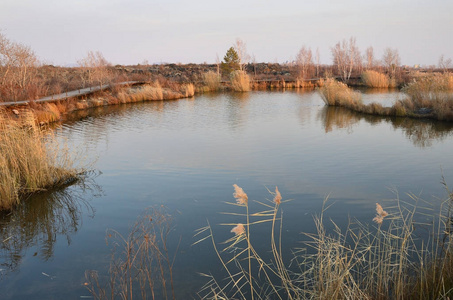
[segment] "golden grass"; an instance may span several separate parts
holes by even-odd
[[[388,76],[379,72],[371,70],[367,70],[361,75],[363,83],[367,86],[369,87],[376,88],[388,88],[390,84],[390,81]]]
[[[203,82],[206,87],[207,87],[206,91],[216,91],[220,90],[221,86],[220,79],[220,75],[213,71],[210,71],[203,74]]]
[[[352,90],[345,84],[335,80],[336,79],[329,78],[324,82],[323,86],[318,89],[320,93],[322,98],[326,105],[333,106],[356,107],[362,105],[361,98],[361,94]]]
[[[233,90],[239,92],[246,92],[251,90],[250,81],[250,77],[245,71],[241,71],[239,70],[237,71],[233,71],[230,75],[230,79],[231,85]]]
[[[68,149],[59,145],[51,134],[44,134],[35,124],[33,116],[25,117],[22,123],[7,120],[0,114],[0,210],[7,210],[12,208],[19,203],[22,197],[28,194],[37,192],[61,185],[69,181],[76,179],[82,170],[74,169],[74,162],[70,157]]]
[[[194,85],[190,83],[191,84],[185,84],[181,86],[181,91],[182,95],[186,98],[193,97],[195,94],[195,89]]]
[[[255,203],[262,206],[264,210],[251,213],[248,198],[243,190],[234,185],[236,202],[229,203],[244,208],[244,213],[228,213],[240,221],[224,224],[231,228],[232,237],[220,244],[215,241],[213,228],[209,225],[198,230],[196,236],[207,234],[193,244],[210,240],[227,279],[217,280],[213,275],[201,274],[208,278],[208,282],[200,289],[199,296],[203,299],[391,299],[450,299],[453,295],[453,243],[451,236],[453,229],[453,194],[442,179],[447,193],[447,198],[442,203],[438,214],[434,213],[432,208],[421,209],[416,205],[422,201],[414,195],[409,195],[409,201],[403,201],[397,195],[394,206],[384,208],[377,202],[373,226],[352,219],[343,230],[331,220],[327,222],[324,217],[328,207],[326,198],[320,215],[314,218],[316,229],[316,233],[306,233],[308,240],[304,242],[308,249],[293,249],[294,257],[286,262],[282,256],[282,236],[283,228],[280,206],[284,204],[279,189],[275,189],[273,201]],[[252,243],[253,227],[269,224],[270,258],[264,259]],[[421,242],[417,237],[426,229],[430,237]],[[432,219],[419,224],[417,216]],[[370,212],[370,222],[374,212]],[[255,218],[252,223],[249,217]]]
[[[442,75],[433,75],[419,78],[418,80],[408,84],[403,90],[409,96],[402,100],[397,100],[393,106],[389,107],[384,107],[378,103],[372,103],[365,106],[361,101],[360,93],[355,92],[346,85],[333,79],[327,79],[322,87],[318,88],[325,104],[331,106],[339,106],[347,108],[357,112],[374,115],[387,116],[428,118],[446,121],[453,121],[453,107],[452,76],[448,74]]]

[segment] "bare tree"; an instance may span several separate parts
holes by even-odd
[[[316,59],[315,57],[316,63],[316,77],[319,78],[319,74],[320,60],[320,55],[319,46],[316,50]]]
[[[450,70],[453,66],[452,63],[452,59],[450,58],[445,58],[443,54],[442,54],[439,59],[438,66],[441,70],[442,68],[444,72],[449,72],[449,68]]]
[[[39,61],[37,57],[30,47],[18,43],[12,42],[8,39],[0,32],[0,75],[3,97],[7,99],[17,100],[21,95],[27,97],[30,86],[35,83],[37,68],[39,65]]]
[[[240,70],[244,71],[244,65],[249,62],[250,58],[250,56],[247,52],[247,50],[246,43],[239,38],[235,41],[234,48],[235,49],[238,55],[239,59]]]
[[[365,57],[366,65],[367,70],[368,69],[373,69],[376,65],[375,57],[374,56],[374,50],[372,46],[371,46],[366,49]]]
[[[383,54],[382,62],[387,71],[391,78],[395,78],[396,73],[401,64],[400,59],[400,57],[397,49],[387,48],[384,51],[384,56]]]
[[[296,64],[299,70],[299,77],[302,79],[306,79],[310,77],[310,72],[313,67],[313,63],[312,52],[311,48],[308,48],[304,46],[301,47],[303,48],[301,48],[296,56]]]
[[[94,52],[93,51],[89,51],[86,57],[77,62],[81,67],[85,69],[87,80],[90,84],[97,82],[101,88],[110,78],[109,66],[111,65],[104,57],[102,53],[98,51]]]
[[[356,39],[353,37],[351,37],[348,42],[345,38],[342,42],[338,42],[331,50],[333,57],[333,63],[341,77],[343,81],[347,81],[350,77],[355,68],[357,68],[357,64],[359,60],[360,55],[360,51],[356,45]]]

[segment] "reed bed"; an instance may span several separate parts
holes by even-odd
[[[319,90],[322,98],[326,105],[333,106],[340,106],[352,108],[362,106],[361,98],[361,94],[352,90],[345,84],[334,79],[330,78],[325,81],[323,85]]]
[[[233,71],[230,75],[230,79],[231,85],[233,90],[239,92],[247,92],[251,90],[250,80],[250,76],[244,71],[236,70],[238,71]]]
[[[390,80],[388,76],[382,73],[380,73],[376,71],[370,70],[366,70],[361,76],[362,80],[365,85],[365,86],[375,88],[388,88],[390,85]]]
[[[60,145],[50,133],[44,133],[36,124],[33,116],[30,113],[19,122],[8,120],[0,113],[0,210],[9,210],[19,203],[26,195],[56,187],[77,179],[83,170],[74,167],[75,163],[66,145]]]
[[[320,94],[326,105],[333,106],[339,106],[347,108],[357,112],[374,115],[387,116],[427,118],[446,121],[453,121],[453,76],[448,74],[442,75],[435,75],[423,77],[405,86],[402,90],[409,96],[401,100],[397,100],[393,106],[389,107],[384,107],[378,103],[373,103],[366,105],[362,104],[360,93],[354,91],[345,84],[332,79],[327,79],[324,84],[319,90]]]
[[[209,240],[225,272],[225,278],[219,279],[209,274],[201,274],[208,278],[206,285],[201,288],[199,295],[201,299],[450,299],[453,295],[453,245],[451,237],[453,230],[453,195],[443,179],[443,184],[448,195],[442,203],[438,214],[434,213],[433,208],[421,208],[417,205],[423,201],[414,195],[409,195],[408,201],[403,201],[397,196],[393,206],[384,208],[377,202],[373,226],[352,219],[343,229],[331,220],[327,221],[325,216],[328,206],[328,200],[325,201],[320,215],[314,217],[317,232],[305,234],[308,240],[304,242],[307,249],[293,249],[294,257],[288,261],[284,260],[282,254],[282,240],[283,224],[280,207],[285,202],[277,187],[273,193],[273,200],[268,202],[254,202],[264,209],[253,213],[247,194],[236,184],[234,195],[236,202],[230,203],[243,208],[243,213],[229,213],[238,219],[238,223],[221,224],[231,228],[231,238],[221,243],[217,243],[214,237],[213,228],[209,225],[199,230],[196,235],[201,237],[196,243]],[[270,258],[266,259],[252,243],[255,226],[268,226],[270,246]],[[427,237],[422,240],[418,238],[421,233]]]
[[[210,71],[203,74],[203,81],[205,88],[206,86],[206,91],[216,91],[220,90],[221,86],[221,84],[220,79],[221,79],[219,74],[213,71]]]

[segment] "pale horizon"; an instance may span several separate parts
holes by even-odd
[[[333,64],[330,50],[337,42],[354,36],[362,55],[369,45],[374,48],[376,58],[380,59],[386,47],[398,49],[402,65],[437,65],[440,55],[453,59],[453,2],[444,0],[424,1],[390,0],[368,2],[352,0],[337,2],[323,0],[315,3],[300,1],[239,1],[217,2],[202,0],[188,3],[179,0],[163,1],[144,1],[140,0],[126,1],[93,1],[83,0],[70,2],[58,1],[3,0],[0,6],[0,30],[10,40],[29,46],[44,63],[64,66],[75,64],[90,51],[100,51],[111,64],[134,65],[147,61],[151,63],[215,63],[217,58],[221,61],[226,51],[240,37],[247,45],[248,53],[255,57],[256,62],[275,62],[282,63],[293,60],[302,46],[309,46],[314,53],[318,47],[322,64]]]

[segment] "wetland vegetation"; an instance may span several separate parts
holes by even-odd
[[[102,158],[97,168],[107,174],[101,178],[112,199],[99,201],[100,221],[91,227],[97,235],[80,241],[98,247],[104,230],[108,228],[106,241],[114,250],[107,260],[106,250],[89,255],[92,269],[75,253],[81,268],[85,266],[84,279],[72,290],[87,291],[96,299],[117,298],[172,299],[186,296],[184,275],[199,273],[207,280],[195,280],[199,286],[187,288],[188,293],[204,299],[301,299],[310,298],[351,299],[446,299],[453,296],[452,216],[453,198],[446,180],[442,175],[443,197],[427,201],[413,193],[381,205],[374,178],[379,178],[379,184],[406,184],[405,188],[425,184],[433,172],[424,172],[436,162],[448,167],[450,159],[453,113],[453,79],[450,62],[442,60],[439,66],[420,70],[401,66],[398,50],[387,48],[381,61],[377,62],[370,47],[363,59],[353,38],[339,42],[332,48],[333,65],[321,65],[309,47],[302,46],[294,61],[284,64],[258,63],[251,60],[241,39],[228,50],[223,61],[213,64],[112,66],[99,52],[90,52],[73,68],[42,65],[29,47],[10,41],[0,32],[0,96],[2,102],[30,100],[26,106],[10,106],[0,111],[0,203],[1,281],[36,256],[46,262],[65,253],[56,237],[66,237],[68,247],[73,236],[82,229],[81,219],[96,212],[85,196],[86,168],[74,154],[75,140],[89,148],[105,142],[107,149],[93,151]],[[272,199],[252,201],[240,187],[235,185],[233,209],[220,218],[222,226],[199,223],[220,211],[212,199],[225,191],[224,183],[239,179],[254,186],[255,191],[270,184],[278,184],[282,191],[292,190],[291,201],[272,188]],[[364,104],[357,87],[400,88],[403,96],[386,105],[376,102]],[[110,89],[84,96],[43,104],[32,101],[42,97],[110,83]],[[337,199],[347,207],[329,218],[329,188],[341,194]],[[44,125],[69,118],[76,110],[81,114],[76,122],[49,131]],[[314,216],[314,224],[297,224],[298,214],[309,206],[317,207],[305,212]],[[176,227],[170,220],[174,217],[184,228],[179,239],[172,237]],[[347,201],[359,201],[370,213],[356,211]],[[412,159],[401,163],[390,150],[396,144],[400,155]],[[164,101],[196,97],[195,101],[165,102]],[[184,196],[193,189],[200,189],[192,198]],[[126,88],[115,84],[121,82],[135,82]],[[225,233],[215,234],[224,224],[228,227]],[[131,228],[131,216],[141,215]],[[41,270],[42,275],[53,280],[55,276]],[[141,213],[151,203],[160,205]],[[346,178],[339,187],[337,182],[344,173]],[[282,211],[287,204],[289,212],[284,218]],[[268,91],[288,89],[287,94]],[[119,105],[110,113],[107,105]],[[340,216],[344,209],[353,217]],[[369,139],[369,132],[382,143]],[[207,242],[212,249],[201,251]],[[195,240],[189,239],[197,228]],[[302,241],[297,232],[305,232]],[[66,296],[60,288],[56,294]],[[8,284],[17,288],[13,279]]]

